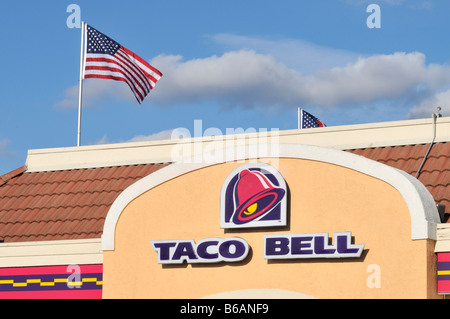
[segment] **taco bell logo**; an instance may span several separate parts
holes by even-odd
[[[249,163],[240,166],[231,172],[226,179],[222,187],[221,194],[221,228],[238,228],[263,227],[286,226],[287,204],[286,206],[287,190],[286,183],[281,175],[276,169],[269,165],[264,163]]]

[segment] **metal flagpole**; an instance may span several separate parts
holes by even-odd
[[[80,59],[80,63],[79,84],[79,93],[78,100],[79,98],[78,107],[78,119],[77,140],[77,146],[80,146],[81,138],[81,120],[82,98],[82,88],[84,60],[84,45],[85,39],[84,41],[85,33],[85,24],[83,21],[81,24],[81,40]]]
[[[298,107],[298,129],[301,129],[302,127],[303,118],[301,114],[301,109],[302,108]]]

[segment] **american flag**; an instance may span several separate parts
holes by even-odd
[[[317,118],[309,113],[303,110],[304,109],[299,109],[299,129],[309,128],[320,127],[326,127],[326,125]]]
[[[155,85],[158,80],[162,77],[162,73],[134,53],[102,33],[90,26],[86,24],[86,47],[84,69],[84,78],[94,78],[109,79],[126,82],[140,104],[145,97]]]

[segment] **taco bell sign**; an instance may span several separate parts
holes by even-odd
[[[280,173],[270,165],[263,163],[248,163],[238,167],[229,174],[222,186],[220,205],[220,225],[222,229],[283,226],[287,225],[287,185]],[[273,234],[264,236],[264,259],[299,259],[322,258],[349,258],[360,257],[365,245],[352,243],[351,232],[334,232],[331,244],[328,233]],[[196,242],[192,239],[158,240],[150,240],[153,249],[157,254],[157,260],[159,264],[181,264],[185,262],[192,264],[199,263],[240,262],[247,258],[251,247],[244,238],[236,237],[221,238],[213,237],[207,237]]]

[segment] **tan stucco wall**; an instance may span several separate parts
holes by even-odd
[[[288,226],[283,228],[272,228],[233,231],[220,229],[219,211],[221,186],[228,174],[241,163],[218,164],[191,172],[164,183],[144,193],[129,204],[121,214],[116,228],[115,251],[104,251],[104,298],[198,298],[230,291],[253,289],[277,289],[295,292],[321,298],[421,298],[434,297],[433,274],[435,263],[432,252],[433,242],[429,240],[411,240],[411,223],[408,209],[401,195],[389,184],[359,172],[331,164],[308,160],[281,158],[278,169],[290,189]],[[356,259],[266,261],[263,257],[264,234],[329,232],[330,237],[338,231],[351,231],[356,244],[365,244],[365,249],[361,257]],[[193,239],[197,241],[209,237],[223,237],[243,237],[251,247],[249,255],[243,262],[198,265],[177,265],[163,266],[157,263],[157,254],[150,245],[150,240],[183,239]],[[381,288],[368,288],[367,279],[372,274],[368,265],[379,265]]]

